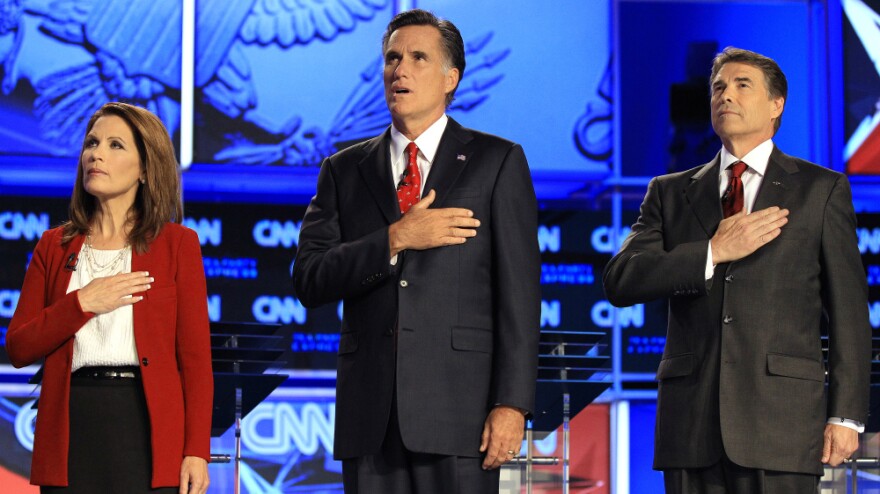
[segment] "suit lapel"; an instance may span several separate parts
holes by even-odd
[[[691,177],[691,181],[685,192],[687,199],[706,234],[712,236],[721,220],[723,215],[721,207],[717,179],[720,163],[720,152],[713,161],[707,164]],[[752,210],[756,211],[773,206],[783,207],[792,190],[797,187],[797,181],[792,176],[799,171],[797,164],[783,153],[774,147],[769,160],[768,165]]]
[[[708,163],[692,176],[689,184],[685,190],[685,195],[704,232],[710,237],[714,234],[722,218],[722,214],[717,177],[719,172],[720,160],[720,152],[712,162]]]
[[[438,147],[427,181],[424,185],[422,192],[422,196],[426,195],[432,188],[437,194],[434,204],[442,204],[445,197],[470,160],[472,152],[468,145],[473,139],[472,133],[465,129],[450,117]]]
[[[84,269],[85,259],[80,257],[80,253],[85,239],[85,235],[76,235],[64,248],[64,252],[62,257],[60,266],[58,266],[59,274],[55,280],[56,284],[53,289],[54,299],[61,299],[67,292],[71,277],[75,270]]]
[[[365,145],[365,154],[358,165],[362,177],[375,202],[376,202],[387,222],[392,223],[400,219],[400,212],[391,174],[390,151],[390,128],[380,136],[373,139]]]
[[[85,240],[85,234],[78,234],[70,240],[64,248],[64,252],[59,265],[52,268],[57,270],[58,276],[53,278],[55,285],[50,288],[54,295],[53,300],[59,300],[66,295],[71,278],[77,270],[85,269],[85,263],[88,261],[80,254]],[[63,352],[71,359],[73,354],[74,340],[75,339],[71,338],[62,345]],[[57,240],[60,242],[60,234]]]
[[[137,346],[138,342],[143,342],[145,339],[142,333],[149,327],[146,319],[148,310],[151,308],[151,301],[149,291],[136,295],[145,296],[143,302],[132,304],[132,309],[133,329],[135,342],[140,358],[141,348]],[[131,256],[131,272],[145,271],[153,273],[156,272],[151,269],[152,265],[152,257],[149,253],[139,254],[134,247],[132,247]],[[154,240],[155,243],[159,238]]]
[[[797,187],[797,183],[793,175],[799,171],[797,164],[774,146],[770,159],[752,210],[757,211],[773,206],[783,208],[792,190]]]

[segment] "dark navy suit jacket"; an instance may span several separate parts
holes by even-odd
[[[540,310],[539,261],[536,200],[526,159],[520,146],[497,137],[463,128],[450,118],[423,191],[436,190],[437,197],[431,208],[460,207],[470,209],[481,222],[476,235],[463,244],[402,253],[396,265],[390,265],[388,226],[401,218],[392,179],[389,151],[390,131],[326,158],[319,173],[317,192],[303,219],[294,271],[295,293],[307,308],[344,299],[344,311],[338,357],[336,421],[334,455],[339,460],[377,453],[385,436],[395,384],[402,440],[411,451],[460,456],[478,456],[483,423],[495,403],[532,410],[535,391]]]

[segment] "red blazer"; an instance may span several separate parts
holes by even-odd
[[[205,278],[198,239],[194,231],[169,222],[144,254],[133,253],[132,271],[148,271],[155,281],[143,300],[133,305],[134,333],[151,428],[152,460],[152,487],[178,486],[182,457],[193,456],[209,459],[213,388]],[[76,291],[65,294],[72,272],[69,260],[79,254],[84,238],[80,236],[62,246],[60,227],[45,232],[37,245],[26,274],[18,305],[7,332],[7,351],[13,366],[20,367],[31,364],[45,357],[45,367],[36,425],[30,483],[47,486],[67,486],[68,471],[70,375],[75,333],[95,314],[81,310]]]

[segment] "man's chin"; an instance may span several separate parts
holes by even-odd
[[[389,112],[393,122],[402,122],[413,119],[413,115],[411,111],[407,111],[399,105],[393,105],[389,107]]]

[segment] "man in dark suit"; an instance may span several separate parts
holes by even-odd
[[[657,375],[659,386],[654,468],[663,470],[667,493],[815,493],[823,462],[835,467],[854,452],[867,415],[871,338],[868,321],[866,278],[858,250],[850,188],[843,175],[782,153],[770,140],[779,127],[787,93],[786,78],[775,61],[753,52],[728,47],[714,59],[711,77],[712,124],[724,147],[712,162],[685,172],[656,177],[649,185],[637,224],[605,270],[604,283],[610,301],[621,307],[660,298],[669,298],[667,342]],[[829,339],[827,392],[820,331],[825,326]]]
[[[339,346],[334,456],[342,460],[345,493],[496,493],[499,487],[498,467],[520,452],[525,418],[533,406],[537,368],[540,302],[536,199],[522,147],[500,138],[464,128],[444,114],[465,68],[463,41],[454,24],[416,9],[399,14],[390,23],[383,38],[385,98],[394,123],[383,135],[341,151],[323,162],[316,191],[303,220],[293,275],[297,297],[309,308],[343,298],[344,312]]]

